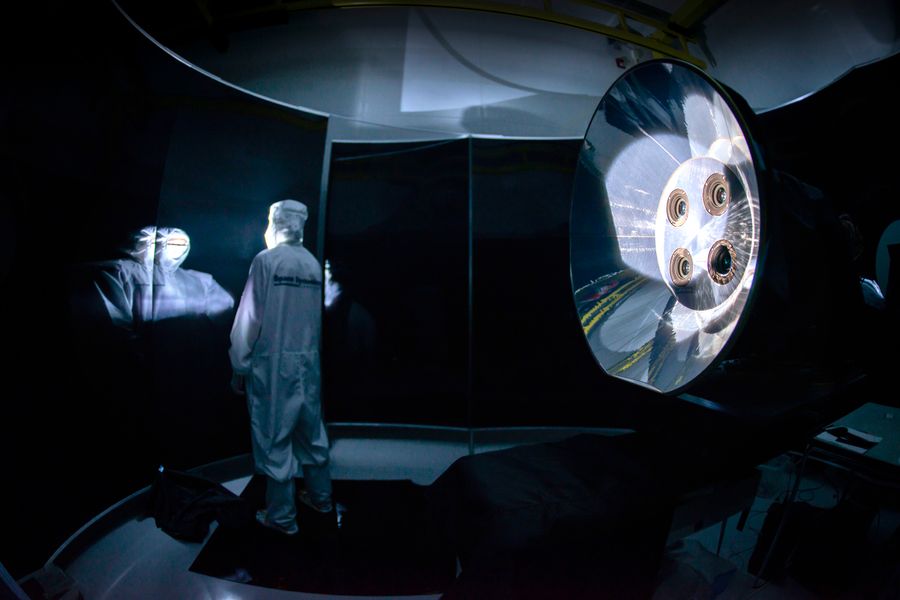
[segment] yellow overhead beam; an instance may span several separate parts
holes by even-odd
[[[616,17],[617,24],[613,26],[582,18],[569,15],[553,10],[551,2],[545,0],[543,9],[477,0],[286,0],[280,0],[271,4],[240,11],[231,12],[217,16],[227,18],[239,18],[274,10],[297,10],[327,8],[406,7],[441,8],[483,11],[547,21],[597,33],[651,50],[655,55],[680,59],[705,69],[707,63],[689,54],[688,40],[684,34],[673,30],[665,23],[645,16],[639,13],[592,0],[571,0],[578,4],[606,12]],[[654,32],[646,36],[636,32],[626,24],[628,20],[638,22],[653,28]],[[672,42],[678,41],[677,48]]]

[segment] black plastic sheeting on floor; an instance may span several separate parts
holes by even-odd
[[[237,529],[220,527],[214,532],[190,568],[193,572],[254,585],[285,590],[327,594],[394,596],[443,592],[455,578],[456,562],[454,552],[440,541],[427,514],[423,488],[407,480],[397,481],[334,481],[334,499],[339,505],[340,520],[335,513],[321,516],[298,502],[298,523],[301,531],[295,536],[286,536],[257,525]],[[265,478],[256,474],[241,495],[256,507],[264,508]],[[297,480],[298,489],[302,489],[302,480]]]

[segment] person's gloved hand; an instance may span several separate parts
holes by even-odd
[[[245,380],[244,376],[236,373],[233,373],[230,384],[230,386],[233,392],[238,395],[245,395],[246,391]]]

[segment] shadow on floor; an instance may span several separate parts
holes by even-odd
[[[189,570],[211,576],[269,588],[322,594],[371,595],[389,596],[438,593],[447,588],[454,578],[456,570],[455,556],[449,548],[442,546],[429,521],[421,486],[404,481],[334,481],[334,499],[341,510],[325,515],[315,513],[298,502],[299,535],[288,537],[255,524],[241,529],[217,528]],[[254,507],[263,508],[265,492],[265,479],[257,474],[248,484],[241,496],[248,499]],[[302,489],[302,480],[298,480],[298,489]]]

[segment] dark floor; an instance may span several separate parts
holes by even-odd
[[[364,594],[354,598],[384,598],[408,592],[407,598],[434,600],[440,596],[440,585],[388,589],[385,584],[403,583],[404,551],[417,548],[417,560],[427,558],[428,540],[416,535],[415,518],[403,523],[404,515],[416,515],[416,490],[434,480],[469,449],[465,443],[421,439],[337,438],[332,453],[337,500],[346,499],[348,514],[366,518],[360,539],[320,536],[337,557],[346,548],[347,565],[330,565],[332,575],[351,564],[378,575],[378,559],[394,565],[395,581],[369,577],[369,587],[324,587],[329,570],[318,573],[316,588],[297,591],[299,582],[282,579],[267,588],[241,578],[239,570],[262,573],[258,566],[230,559],[251,556],[260,543],[266,546],[266,530],[250,532],[254,541],[222,546],[217,526],[202,543],[178,542],[155,527],[152,519],[130,519],[119,523],[61,567],[86,598],[132,598],[186,597],[294,600]],[[766,543],[777,520],[777,507],[788,497],[801,462],[802,447],[758,465],[762,475],[746,521],[739,528],[739,513],[729,517],[720,543],[720,525],[713,523],[668,545],[655,587],[654,600],[693,598],[815,599],[819,598],[893,600],[900,598],[900,498],[896,480],[879,483],[845,468],[816,460],[807,461],[788,523],[769,561],[767,578],[757,577]],[[230,490],[261,500],[261,486],[246,475],[225,484]],[[310,539],[302,539],[288,556],[309,564]],[[401,479],[405,499],[392,507],[388,489]],[[203,570],[204,552],[217,546],[227,551]],[[438,560],[437,575],[446,578],[451,568],[449,560]],[[264,574],[278,579],[277,563],[272,561]],[[308,515],[301,514],[301,527],[313,524]],[[352,578],[347,570],[338,573],[343,580]],[[284,572],[297,572],[293,563]],[[371,552],[376,560],[363,560]]]

